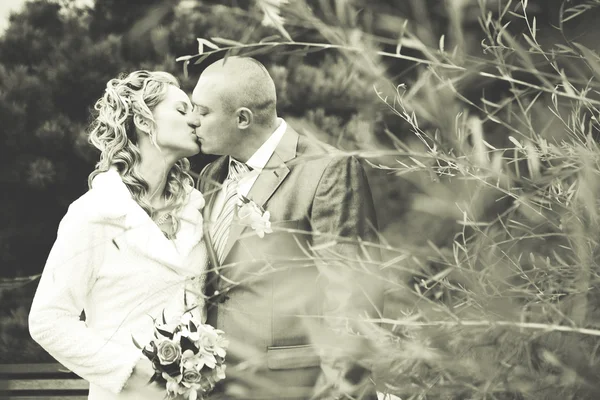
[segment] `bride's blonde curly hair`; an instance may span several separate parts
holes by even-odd
[[[151,142],[157,147],[155,126],[152,111],[165,97],[170,85],[180,87],[178,80],[172,75],[165,72],[140,70],[111,79],[107,84],[104,94],[95,104],[95,117],[89,129],[89,142],[102,153],[94,171],[89,175],[88,184],[91,189],[93,178],[100,173],[107,171],[112,167],[116,167],[133,197],[149,215],[153,217],[153,209],[144,198],[150,187],[138,172],[141,159],[137,138],[138,132],[134,123],[134,115],[139,114],[142,118],[150,123],[151,128],[149,134]],[[190,161],[184,158],[175,163],[168,174],[165,189],[166,206],[170,209],[178,210],[182,207],[189,192],[194,182],[189,174]],[[178,231],[179,223],[177,218],[172,218],[174,231]]]

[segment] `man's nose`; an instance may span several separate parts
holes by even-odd
[[[195,129],[201,125],[200,117],[196,114],[194,112],[191,116],[189,121],[188,124]]]

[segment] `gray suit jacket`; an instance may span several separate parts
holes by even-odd
[[[378,251],[371,252],[369,263],[363,263],[365,251],[358,246],[357,239],[375,242],[376,220],[371,193],[364,171],[357,159],[343,155],[331,147],[299,135],[289,126],[273,155],[255,182],[247,197],[269,212],[273,231],[260,239],[250,227],[234,222],[231,227],[224,262],[219,265],[212,250],[210,236],[205,228],[211,262],[207,293],[209,297],[208,322],[225,332],[231,343],[227,359],[227,378],[220,388],[227,398],[290,398],[305,399],[314,396],[331,399],[332,393],[326,386],[332,379],[331,373],[323,374],[324,365],[338,365],[335,345],[341,343],[335,333],[336,326],[344,328],[344,317],[366,312],[376,316],[376,308],[381,309],[383,291],[375,278]],[[208,223],[215,196],[226,176],[228,157],[224,156],[207,166],[201,173],[199,187],[206,198],[205,219]]]

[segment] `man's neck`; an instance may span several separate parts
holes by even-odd
[[[265,142],[268,139],[269,135],[264,136],[255,136],[248,138],[243,142],[243,146],[240,150],[238,154],[234,155],[232,154],[231,156],[242,163],[246,163],[252,156]]]
[[[249,134],[249,136],[244,139],[243,144],[237,153],[230,156],[243,163],[246,163],[256,152],[269,138],[275,131],[279,126],[281,120],[277,120],[271,127],[267,127],[258,131]]]

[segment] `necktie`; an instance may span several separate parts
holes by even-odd
[[[234,217],[238,201],[237,189],[239,180],[250,170],[248,166],[232,159],[229,166],[229,173],[227,178],[223,184],[225,193],[225,201],[221,210],[215,222],[211,228],[211,234],[213,241],[213,245],[220,264],[224,261],[224,252],[227,242],[232,221]]]

